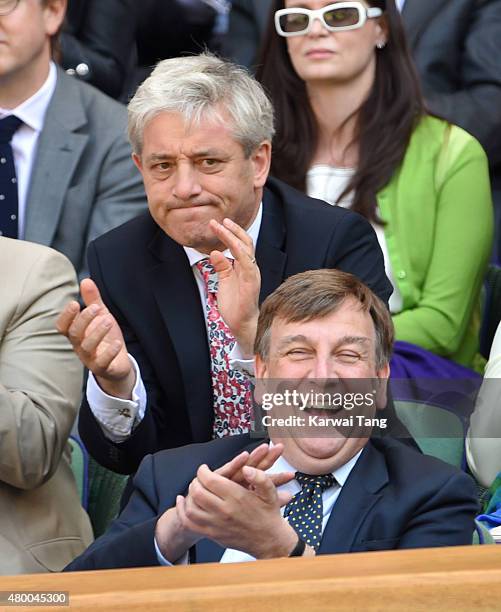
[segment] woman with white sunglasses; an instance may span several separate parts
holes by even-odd
[[[480,314],[479,293],[491,249],[492,231],[492,206],[486,156],[477,141],[461,129],[428,115],[407,46],[400,16],[394,0],[335,2],[331,0],[275,0],[257,76],[273,99],[277,117],[277,132],[274,142],[272,174],[312,196],[357,211],[372,222],[385,257],[387,273],[395,288],[390,303],[398,341],[392,372],[395,376],[466,375],[463,366],[473,367],[477,351]]]

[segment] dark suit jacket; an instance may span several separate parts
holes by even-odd
[[[471,544],[474,527],[474,517],[478,510],[475,484],[469,476],[435,458],[420,454],[395,440],[386,439],[369,442],[342,489],[325,528],[318,554],[326,554]],[[245,449],[251,450],[257,443],[245,435],[215,440],[203,445],[194,445],[162,452],[145,458],[135,477],[133,494],[128,504],[106,533],[92,544],[87,551],[68,566],[67,570],[89,570],[158,565],[154,544],[154,533],[157,520],[166,509],[174,506],[177,493],[184,495],[200,464],[205,463],[212,469],[219,467]],[[224,550],[214,542],[204,539],[193,548],[191,562],[219,562]]]
[[[81,78],[113,98],[118,98],[122,92],[125,80],[135,64],[136,56],[135,43],[140,4],[133,0],[69,0],[65,25],[60,37],[61,53],[61,64],[66,69],[75,69],[81,62],[87,65],[89,72],[85,75],[76,74],[76,78]]]
[[[147,391],[148,401],[145,416],[127,441],[115,445],[105,437],[84,400],[80,415],[80,434],[90,452],[99,463],[117,472],[133,473],[145,455],[163,449],[195,442],[206,442],[212,438],[213,400],[210,372],[210,359],[204,315],[197,286],[183,247],[170,239],[147,214],[130,222],[100,238],[90,245],[88,256],[91,273],[101,292],[103,299],[122,328],[129,351],[138,362]],[[270,178],[263,199],[263,217],[256,249],[256,257],[262,276],[261,301],[273,291],[289,276],[309,269],[336,268],[353,273],[368,285],[386,302],[393,291],[384,271],[383,257],[373,230],[367,221],[355,213],[309,198],[280,182]]]
[[[486,149],[492,165],[499,165],[501,161],[501,64],[499,57],[501,34],[501,0],[406,0],[402,14],[410,47],[420,75],[426,99],[431,111],[460,126],[475,136]],[[227,56],[246,66],[255,65],[257,50],[266,29],[271,0],[233,0],[229,31],[224,51]]]

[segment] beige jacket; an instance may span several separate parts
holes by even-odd
[[[57,317],[64,305],[77,294],[75,271],[65,257],[47,247],[0,237],[0,575],[61,570],[93,540],[89,519],[81,506],[70,464],[70,453],[67,440],[78,409],[82,384],[82,368],[67,340],[56,331],[55,325]]]

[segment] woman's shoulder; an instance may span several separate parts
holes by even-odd
[[[443,119],[429,115],[425,115],[419,121],[414,130],[411,141],[411,146],[420,148],[423,147],[428,151],[436,149],[437,151],[447,150],[449,154],[455,153],[454,157],[464,152],[468,152],[485,157],[485,153],[481,145],[475,137],[462,128]]]

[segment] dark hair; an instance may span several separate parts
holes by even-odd
[[[369,313],[373,321],[376,335],[376,366],[379,370],[388,363],[392,353],[394,337],[394,328],[391,316],[387,307],[375,294],[354,275],[334,269],[322,269],[300,273],[290,277],[270,295],[264,301],[260,309],[254,348],[254,352],[264,359],[268,357],[272,322],[278,317],[288,323],[308,321],[319,318],[323,318],[333,313],[348,299],[352,298],[358,302],[362,311]]]
[[[359,150],[357,170],[340,199],[354,191],[353,209],[372,221],[378,221],[376,195],[390,180],[403,159],[413,131],[420,118],[426,113],[418,78],[408,48],[400,15],[393,0],[370,0],[369,5],[383,9],[388,26],[388,39],[385,48],[377,50],[375,82],[367,100],[351,116],[357,115],[355,135]],[[284,7],[284,0],[274,0],[266,35],[260,52],[257,77],[269,94],[275,107],[277,132],[274,140],[271,173],[276,177],[303,191],[306,191],[306,174],[311,164],[318,140],[318,126],[308,98],[305,82],[296,74],[289,57],[285,39],[276,33],[274,25],[274,12]]]

